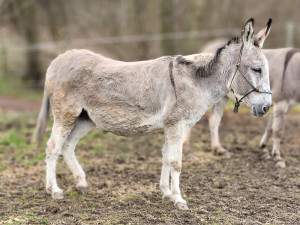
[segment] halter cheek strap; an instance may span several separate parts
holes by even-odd
[[[238,113],[238,109],[243,99],[251,93],[254,92],[270,94],[272,94],[272,91],[270,90],[259,89],[254,87],[248,80],[244,75],[241,70],[240,67],[241,60],[243,49],[243,44],[240,50],[239,64],[238,62],[236,65],[236,70],[234,75],[231,81],[230,86],[231,90],[233,93],[236,99],[234,110],[235,115],[236,114]],[[248,83],[252,88],[252,90],[247,93],[239,100],[238,99],[234,93],[233,89],[232,88],[232,83],[237,73],[238,70],[242,76]]]

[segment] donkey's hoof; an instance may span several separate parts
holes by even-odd
[[[186,203],[178,202],[176,203],[175,204],[175,205],[178,209],[183,210],[189,210],[189,209]]]
[[[220,155],[224,158],[230,159],[231,158],[231,154],[227,151],[224,153]]]
[[[213,151],[215,155],[220,156],[226,158],[231,158],[231,155],[228,151],[228,150],[220,146],[216,147],[213,147]]]
[[[171,194],[165,194],[167,195],[163,195],[162,199],[163,197],[163,200],[170,201],[172,200],[172,198]]]
[[[52,199],[60,200],[64,198],[62,190],[61,192],[53,192],[52,195]]]
[[[86,194],[87,192],[88,186],[77,185],[76,188],[77,191],[81,194]]]
[[[281,161],[276,162],[276,164],[275,165],[280,168],[285,168],[286,166],[285,162],[281,160]]]
[[[268,160],[272,158],[269,153],[269,150],[265,147],[261,147],[262,149],[262,154],[261,158],[265,160]]]
[[[270,160],[271,158],[270,154],[268,153],[263,153],[261,157],[263,160]]]
[[[231,158],[231,154],[227,151],[223,151],[225,152],[221,151],[223,152],[215,151],[214,154],[223,158],[231,159],[229,158]]]

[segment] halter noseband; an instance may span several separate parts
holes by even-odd
[[[254,92],[270,94],[272,94],[272,91],[270,90],[266,90],[255,88],[248,80],[244,75],[241,70],[240,67],[242,55],[244,45],[242,44],[240,51],[239,60],[239,61],[236,65],[236,70],[230,84],[231,91],[232,91],[236,99],[234,110],[234,113],[237,114],[239,106],[243,99],[251,93]],[[239,101],[238,99],[234,93],[234,92],[231,86],[234,79],[237,73],[238,70],[242,76],[248,83],[252,88],[252,90],[247,93],[242,97],[241,97]]]

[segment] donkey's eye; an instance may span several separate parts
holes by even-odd
[[[251,68],[253,72],[254,71],[256,73],[261,74],[261,69],[259,68]]]

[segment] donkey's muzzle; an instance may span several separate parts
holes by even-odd
[[[265,104],[261,105],[256,105],[251,107],[251,111],[253,115],[257,117],[261,117],[267,113],[271,106],[270,104]]]

